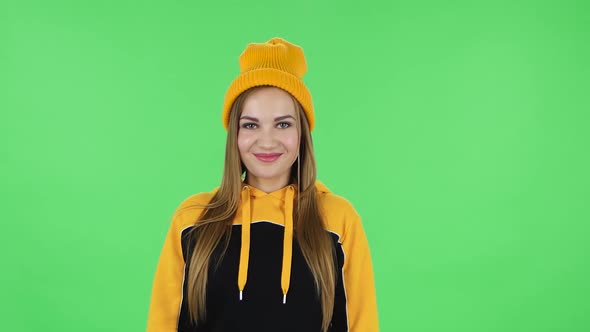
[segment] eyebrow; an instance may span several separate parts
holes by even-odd
[[[280,116],[275,118],[274,121],[280,121],[288,118],[292,118],[294,121],[295,119],[293,116],[289,115],[283,115],[285,116]],[[256,122],[260,121],[257,118],[249,116],[243,116],[239,119],[242,120],[248,120]]]

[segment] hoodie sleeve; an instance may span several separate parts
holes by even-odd
[[[178,320],[180,311],[183,292],[184,263],[181,240],[182,224],[182,216],[177,210],[173,216],[171,225],[166,236],[160,255],[153,282],[147,325],[147,332],[168,332],[177,331],[178,327]]]
[[[376,295],[372,262],[367,238],[360,217],[353,207],[346,217],[348,219],[345,224],[345,231],[342,240],[342,245],[345,255],[344,268],[344,285],[346,293],[349,330],[351,332],[375,332],[379,331]]]

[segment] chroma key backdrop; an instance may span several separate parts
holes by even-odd
[[[319,180],[334,192],[347,198],[362,216],[374,263],[380,332],[590,332],[590,6],[587,1],[375,1],[129,1],[34,1],[3,0],[0,4],[0,250],[0,319],[3,331],[145,331],[152,281],[160,252],[173,213],[182,200],[195,193],[211,190],[220,184],[226,136],[220,119],[224,93],[238,71],[238,56],[247,44],[281,36],[304,48],[309,69],[304,79],[312,93],[316,113],[315,144]]]

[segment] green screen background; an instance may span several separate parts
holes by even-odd
[[[3,1],[0,5],[0,135],[1,248],[0,298],[2,331],[144,331],[153,275],[174,208],[187,196],[218,186],[223,163],[225,135],[220,116],[224,91],[238,72],[238,56],[249,41],[262,42],[278,35],[304,47],[309,69],[305,78],[315,101],[317,126],[313,133],[320,180],[336,193],[350,199],[363,218],[374,260],[381,331],[430,331],[590,331],[590,195],[589,4],[584,1],[296,1]]]

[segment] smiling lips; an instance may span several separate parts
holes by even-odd
[[[258,160],[265,162],[272,162],[279,158],[282,154],[283,153],[256,153],[254,154]]]

